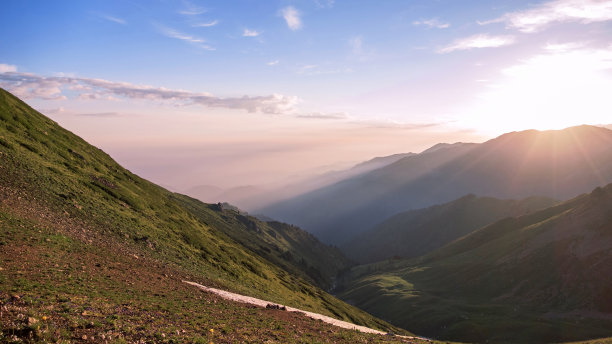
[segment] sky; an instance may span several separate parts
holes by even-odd
[[[612,122],[612,1],[597,0],[513,1],[399,0],[157,0],[56,0],[4,0],[0,17],[0,87],[9,90],[46,115],[108,153],[136,174],[178,190],[205,184],[227,187],[279,183],[349,166],[374,157],[405,152],[419,152],[439,142],[480,142],[509,131],[532,129],[557,129],[580,124],[608,124]]]

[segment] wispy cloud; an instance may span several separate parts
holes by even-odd
[[[314,70],[319,66],[315,65],[311,64],[312,65],[304,65],[300,67],[299,68],[297,72],[299,74],[305,74]]]
[[[311,76],[320,75],[343,74],[351,73],[354,71],[349,68],[331,68],[312,64],[310,65],[304,65],[298,68],[296,72],[299,75]]]
[[[350,47],[353,54],[363,54],[363,40],[361,36],[356,36],[349,39],[348,43]]]
[[[365,61],[369,60],[374,56],[374,52],[370,49],[366,49],[364,42],[363,36],[356,36],[349,38],[348,43],[352,54],[360,61]]]
[[[337,120],[342,119],[347,119],[351,117],[346,113],[344,112],[327,113],[321,112],[313,112],[311,113],[307,113],[299,114],[295,117],[301,118],[316,119],[333,119]]]
[[[435,28],[442,29],[449,28],[451,24],[447,22],[443,22],[436,18],[431,18],[433,19],[428,19],[415,21],[414,20],[412,24],[415,26],[425,26],[429,28]]]
[[[572,50],[579,49],[584,47],[588,44],[585,42],[569,42],[567,43],[549,43],[543,48],[546,50],[552,52],[566,52]]]
[[[219,20],[215,20],[208,22],[204,22],[196,23],[192,24],[192,27],[211,27],[216,26],[219,22]]]
[[[467,50],[481,48],[491,48],[500,47],[513,44],[515,41],[515,37],[510,35],[494,36],[486,34],[480,34],[456,40],[449,45],[438,50],[439,53],[449,53],[454,51],[463,50]]]
[[[291,6],[289,6],[280,10],[280,14],[285,20],[287,24],[290,29],[295,31],[296,30],[301,29],[302,25],[301,14],[298,10]]]
[[[331,8],[334,6],[335,2],[335,0],[314,0],[315,4],[317,8]]]
[[[0,73],[12,72],[16,72],[17,71],[17,67],[14,65],[4,64],[0,64]]]
[[[269,66],[274,66],[279,64],[281,62],[278,60],[274,60],[269,62],[266,64]]]
[[[81,113],[76,115],[78,116],[89,117],[106,118],[111,117],[115,117],[119,116],[119,113],[115,112],[103,112],[101,113]],[[40,111],[42,112],[46,114],[48,113],[46,112]]]
[[[185,1],[184,4],[184,8],[178,11],[178,13],[187,16],[196,16],[204,13],[208,11],[205,8],[195,5],[189,2]]]
[[[516,29],[522,32],[529,33],[536,32],[555,22],[579,22],[585,24],[612,20],[612,1],[606,0],[558,0],[543,3],[528,10],[507,13],[501,17],[491,20],[478,23],[484,25],[493,23],[504,22],[508,27]]]
[[[163,26],[157,26],[162,34],[167,37],[176,39],[184,41],[190,43],[194,44],[196,46],[206,50],[214,50],[216,49],[207,44],[205,40],[201,38],[183,33],[177,30]]]
[[[117,17],[104,14],[99,14],[99,17],[105,20],[119,24],[123,25],[127,25],[127,21],[123,19]]]
[[[245,28],[242,35],[244,37],[256,37],[260,35],[262,33],[255,30],[253,30],[247,29]]]
[[[282,114],[293,113],[300,100],[296,97],[277,94],[262,96],[250,96],[221,98],[208,93],[169,89],[138,85],[122,82],[116,82],[100,79],[68,77],[46,77],[33,74],[9,71],[0,73],[0,86],[23,98],[34,98],[50,100],[56,100],[67,99],[65,92],[82,100],[93,99],[137,99],[164,102],[179,106],[194,105],[200,105],[210,107],[245,110],[249,112],[254,112],[270,114]]]

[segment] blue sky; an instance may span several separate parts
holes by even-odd
[[[317,0],[151,1],[47,1],[5,0],[0,15],[0,84],[67,127],[109,151],[146,176],[167,183],[181,162],[174,162],[165,167],[143,158],[146,147],[172,146],[167,155],[174,158],[176,152],[197,151],[183,160],[214,161],[218,171],[194,167],[190,183],[204,174],[214,184],[237,185],[247,177],[239,174],[227,178],[227,169],[253,171],[247,166],[278,165],[290,158],[294,167],[281,169],[284,175],[345,165],[377,155],[420,150],[439,141],[478,141],[512,130],[561,128],[575,124],[609,124],[611,102],[605,90],[612,89],[612,0],[503,1],[410,0],[398,1]],[[278,177],[263,168],[249,183],[264,183]],[[206,155],[200,147],[214,147],[225,156]],[[111,135],[101,127],[120,128]]]

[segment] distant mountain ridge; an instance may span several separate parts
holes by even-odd
[[[258,212],[257,210],[267,205],[291,198],[306,192],[332,184],[339,181],[357,176],[391,164],[403,158],[414,155],[414,153],[400,153],[387,156],[377,157],[357,164],[348,169],[331,171],[320,174],[295,182],[288,183],[280,186],[258,186],[250,185],[238,186],[226,189],[211,185],[198,185],[185,190],[184,193],[205,202],[213,203],[220,202],[227,202],[238,206],[245,210]]]
[[[423,255],[443,246],[486,225],[506,217],[514,217],[519,216],[554,205],[557,201],[549,198],[539,197],[532,197],[521,200],[502,200],[490,197],[481,197],[471,194],[451,202],[422,209],[409,211],[398,214],[384,221],[372,229],[359,235],[344,245],[342,249],[353,259],[362,263],[368,263],[393,257],[410,258]]]
[[[267,207],[260,212],[283,221],[295,224],[310,231],[329,243],[342,244],[384,220],[400,212],[448,202],[470,193],[482,196],[510,199],[519,199],[532,196],[541,196],[564,200],[612,181],[612,129],[584,125],[561,130],[541,131],[532,130],[508,133],[480,144],[463,144],[439,146],[414,156],[410,156],[384,167]]]

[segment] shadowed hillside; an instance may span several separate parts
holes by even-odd
[[[343,247],[344,251],[355,260],[365,263],[396,257],[407,258],[417,257],[430,252],[481,227],[506,217],[519,216],[554,205],[557,202],[549,198],[533,197],[522,200],[503,200],[487,197],[478,197],[474,195],[467,195],[455,201],[422,209],[404,212],[394,216],[378,225],[374,228],[359,235]]]
[[[394,214],[409,209],[400,204],[390,204],[384,201],[386,197],[397,189],[406,180],[415,180],[474,148],[475,144],[456,144],[440,146],[433,151],[405,157],[392,164],[353,178],[346,179],[334,184],[279,203],[268,206],[258,212],[286,222],[293,223],[311,232],[324,241],[336,244],[344,242],[356,234],[371,227]]]
[[[372,313],[417,333],[438,338],[480,342],[555,342],[612,336],[612,283],[608,277],[612,267],[612,184],[555,206],[520,217],[504,219],[474,232],[422,257],[411,260],[393,260],[357,267],[347,277],[342,298]]]

